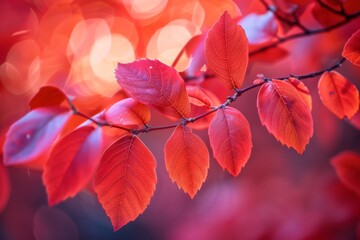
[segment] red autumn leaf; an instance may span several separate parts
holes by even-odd
[[[332,158],[331,161],[332,166],[335,168],[336,172],[342,183],[350,189],[357,193],[359,196],[360,194],[360,154],[352,151],[343,151],[337,155]]]
[[[106,120],[112,123],[122,125],[140,125],[147,124],[150,120],[151,116],[150,109],[145,105],[131,98],[127,98],[119,101],[111,106],[110,108],[105,111],[104,116]]]
[[[273,12],[269,11],[267,13],[261,14],[252,13],[247,15],[241,19],[239,23],[243,28],[246,34],[249,44],[259,44],[264,43],[270,41],[277,36],[278,28],[276,20]]]
[[[166,168],[172,180],[178,184],[179,188],[182,188],[193,199],[202,184],[206,179],[209,167],[209,153],[205,143],[203,141],[199,136],[195,135],[189,127],[180,125],[176,128],[171,136],[168,140],[165,146],[165,162]]]
[[[223,85],[230,89],[242,87],[241,86],[244,80],[248,62],[248,42],[244,30],[239,26],[236,23],[226,11],[209,31],[207,37],[206,42],[205,53],[208,67],[212,70]]]
[[[44,107],[59,106],[65,99],[66,101],[66,96],[61,90],[56,87],[52,86],[47,86],[40,88],[39,92],[33,97],[29,103],[30,108],[33,109],[40,107]]]
[[[6,205],[8,201],[10,193],[10,186],[9,179],[7,171],[3,165],[2,160],[2,155],[0,155],[0,213],[2,212]]]
[[[211,101],[207,95],[202,90],[202,89],[196,86],[193,86],[189,85],[185,87],[189,96],[189,100],[191,104],[198,106],[208,106],[208,108],[211,104]]]
[[[258,93],[257,104],[259,115],[262,125],[266,126],[267,130],[274,135],[277,140],[289,147],[293,147],[300,155],[303,152],[310,139],[313,134],[313,121],[310,110],[307,104],[300,95],[294,86],[287,81],[273,80],[262,85]]]
[[[102,141],[101,128],[95,128],[91,126],[85,126],[76,129],[60,139],[51,152],[49,159],[45,165],[43,175],[43,181],[47,192],[49,205],[54,205],[76,195],[80,190],[84,188],[90,179],[94,172],[101,155],[102,145]]]
[[[349,118],[353,117],[358,110],[359,106],[359,94],[358,90],[355,85],[339,73],[334,71],[323,73],[318,83],[318,89],[321,100],[326,107],[334,114],[341,119],[345,117]]]
[[[157,60],[152,60],[146,59],[144,60],[139,60],[132,63],[124,64],[119,63],[116,69],[116,78],[121,87],[134,99],[144,104],[152,106],[164,114],[179,118],[188,116],[190,109],[188,97],[183,80],[175,69],[164,64]]]
[[[215,158],[221,167],[234,176],[237,176],[248,160],[250,156],[252,147],[251,134],[250,126],[248,122],[241,112],[234,108],[228,107],[224,108],[220,108],[215,115],[209,127],[208,132],[211,147]]]
[[[145,210],[151,199],[154,193],[157,180],[155,169],[156,167],[156,162],[153,155],[137,136],[126,135],[110,146],[104,153],[102,157],[97,171],[95,177],[95,183],[94,188],[99,200],[112,223],[114,230],[116,231],[129,222],[134,220]]]
[[[210,111],[215,107],[221,104],[217,96],[212,93],[212,92],[202,88],[195,86],[191,86],[191,87],[196,89],[195,92],[199,91],[202,93],[196,98],[199,99],[198,105],[194,104],[198,101],[195,98],[191,97],[194,93],[190,93],[194,90],[189,90],[187,85],[187,88],[191,105],[191,110],[189,116],[192,117],[196,117],[202,114],[206,113]],[[189,123],[189,125],[187,125],[194,129],[200,130],[208,128],[209,125],[213,118],[215,114],[214,112],[196,120],[195,122]],[[203,96],[204,98],[205,99],[201,100],[203,98],[199,96]]]
[[[356,32],[349,38],[344,47],[342,54],[348,61],[355,65],[360,66],[360,30],[359,30]]]
[[[46,159],[46,155],[47,153],[65,125],[71,114],[67,109],[59,107],[48,107],[44,108],[36,108],[17,121],[9,128],[4,145],[4,165],[21,165],[29,167],[42,168],[42,165]]]
[[[310,93],[308,89],[303,82],[298,80],[299,79],[294,78],[290,78],[289,77],[288,82],[292,84],[300,95],[303,100],[305,101],[308,106],[311,112],[312,108],[312,99]]]

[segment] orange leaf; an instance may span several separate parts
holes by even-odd
[[[188,116],[190,109],[189,101],[184,82],[183,80],[175,69],[164,64],[157,60],[143,59],[145,60],[139,60],[132,63],[124,64],[119,63],[116,69],[116,78],[121,87],[134,99],[144,104],[152,106],[164,114],[179,118]]]
[[[29,103],[30,108],[33,109],[40,107],[46,107],[57,106],[61,104],[65,99],[66,101],[66,96],[59,88],[52,86],[45,86],[41,88],[40,88],[39,92],[33,97]]]
[[[224,108],[220,108],[215,115],[209,127],[208,133],[212,150],[215,158],[221,167],[234,176],[237,176],[250,157],[252,146],[250,126],[248,122],[241,112],[236,109],[229,107]]]
[[[323,73],[318,83],[318,89],[320,97],[324,105],[334,114],[341,119],[345,117],[350,118],[354,116],[358,110],[359,106],[359,94],[358,90],[354,84],[348,80],[342,75],[335,71]]]
[[[357,153],[352,151],[343,151],[331,159],[331,163],[335,169],[338,176],[343,184],[355,192],[359,195],[360,195],[360,154]]]
[[[310,139],[313,134],[313,120],[308,105],[300,95],[294,86],[287,81],[273,80],[262,85],[259,91],[257,101],[258,112],[262,125],[265,125],[268,131],[275,136],[277,140],[289,147],[293,147],[300,155],[303,152]]]
[[[294,78],[290,78],[289,77],[288,82],[292,84],[300,95],[303,100],[305,101],[308,106],[311,112],[312,108],[312,99],[310,93],[308,89],[303,82],[298,80],[299,79]]]
[[[349,38],[344,47],[342,54],[348,61],[355,65],[360,66],[360,30],[359,30],[356,32]]]
[[[102,143],[101,128],[95,128],[91,126],[85,126],[74,130],[62,138],[55,146],[50,155],[49,159],[46,163],[43,174],[43,181],[45,185],[48,196],[49,205],[54,205],[68,198],[76,195],[88,183],[94,172],[101,155]]]
[[[46,155],[53,143],[60,134],[71,114],[67,109],[60,107],[45,107],[41,108],[37,108],[28,113],[12,125],[7,133],[6,139],[4,143],[4,165],[20,165],[28,167],[42,168],[47,156]]]
[[[110,122],[115,124],[124,125],[140,125],[145,124],[149,122],[151,117],[150,109],[145,105],[131,98],[127,98],[119,101],[111,106],[110,108],[105,111],[105,119]]]
[[[112,223],[114,230],[116,231],[129,222],[134,220],[145,210],[151,199],[154,193],[157,179],[155,170],[156,166],[155,158],[149,150],[137,136],[126,135],[111,145],[104,153],[100,161],[100,164],[95,176],[95,184],[94,188],[99,200]]]
[[[206,45],[206,55],[207,65],[216,75],[223,85],[230,89],[238,88],[243,84],[248,63],[248,42],[244,30],[239,26],[236,23],[226,11],[209,31],[207,36]]]
[[[166,168],[172,180],[178,184],[179,188],[182,188],[193,199],[202,184],[206,179],[209,167],[209,155],[207,147],[201,138],[194,134],[192,132],[191,128],[179,125],[168,140],[165,146],[165,160]]]

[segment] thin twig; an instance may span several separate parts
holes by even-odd
[[[179,122],[173,124],[158,126],[153,126],[145,125],[145,127],[137,129],[131,129],[124,127],[120,125],[110,123],[106,121],[99,121],[83,113],[79,112],[70,99],[71,98],[67,98],[70,107],[73,112],[73,114],[78,115],[86,119],[91,121],[101,127],[104,126],[116,128],[128,131],[128,132],[136,135],[142,133],[148,133],[148,132],[161,130],[174,128],[180,125],[184,125],[183,126],[196,121],[209,115],[217,111],[222,108],[229,106],[233,102],[234,102],[244,93],[261,86],[267,82],[273,79],[284,80],[288,79],[292,77],[302,80],[312,78],[320,75],[327,71],[331,71],[335,69],[340,67],[345,60],[345,58],[341,58],[340,60],[333,65],[324,69],[317,71],[301,75],[297,75],[291,74],[285,77],[276,77],[272,78],[266,77],[262,77],[263,81],[259,83],[255,83],[246,87],[239,89],[234,89],[234,94],[228,97],[226,101],[220,105],[214,108],[207,112],[201,114],[197,116],[190,118],[184,118]]]

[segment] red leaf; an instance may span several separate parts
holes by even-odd
[[[223,85],[230,89],[239,88],[243,83],[248,63],[248,42],[244,30],[239,26],[236,23],[226,11],[209,31],[206,42],[206,55],[207,65],[216,75]]]
[[[312,99],[310,93],[308,89],[303,82],[298,80],[299,79],[294,78],[290,78],[289,77],[288,82],[292,84],[300,95],[300,96],[305,102],[308,106],[311,112],[312,108]]]
[[[95,176],[95,184],[94,188],[99,200],[108,216],[111,220],[114,230],[116,231],[129,222],[134,220],[145,210],[151,199],[154,193],[157,180],[155,169],[156,167],[156,162],[153,155],[137,136],[126,135],[110,146],[104,153],[101,159],[100,164]]]
[[[354,116],[358,110],[359,106],[359,94],[358,90],[354,84],[348,80],[342,75],[335,71],[323,73],[318,83],[318,89],[320,97],[324,105],[334,114],[341,119],[345,117],[350,118]]]
[[[268,13],[260,14],[252,13],[245,16],[239,23],[243,28],[246,34],[249,44],[261,44],[270,41],[277,36],[278,28],[274,14],[270,11],[266,12]]]
[[[300,95],[294,86],[287,81],[273,80],[263,84],[258,93],[257,103],[259,116],[262,124],[266,126],[267,130],[274,135],[277,140],[289,147],[293,147],[300,155],[303,152],[310,139],[313,134],[313,121],[310,110],[307,104]]]
[[[349,38],[344,47],[342,54],[348,61],[355,65],[360,66],[360,30],[359,30],[356,32]]]
[[[209,167],[209,154],[206,145],[201,138],[194,134],[192,132],[191,128],[179,125],[168,140],[165,146],[165,160],[166,168],[173,182],[176,182],[180,188],[182,188],[193,199],[202,184],[206,179]]]
[[[43,180],[48,196],[49,205],[54,205],[76,195],[87,184],[94,172],[101,155],[102,141],[101,128],[95,128],[91,126],[85,126],[76,129],[65,136],[56,144],[50,155],[50,157],[44,168],[43,176]]]
[[[59,106],[65,99],[66,101],[66,96],[61,90],[56,87],[52,86],[47,86],[40,88],[39,92],[32,98],[29,104],[30,108],[33,109],[40,107],[44,107]]]
[[[352,151],[344,151],[339,154],[335,156],[331,159],[331,163],[335,169],[338,176],[343,184],[355,192],[359,195],[360,195],[360,154],[357,153]]]
[[[6,205],[8,201],[10,193],[10,187],[9,178],[6,169],[3,165],[2,160],[2,155],[0,155],[0,213],[2,212]]]
[[[211,101],[207,95],[202,90],[202,89],[196,86],[193,86],[189,85],[185,87],[189,96],[189,100],[191,104],[198,106],[208,106],[208,108],[211,104]]]
[[[65,125],[71,114],[67,109],[59,107],[49,107],[45,108],[36,108],[17,121],[9,128],[4,145],[4,165],[21,165],[29,167],[41,168],[46,158],[46,154],[49,150]]]
[[[111,106],[110,108],[105,111],[105,119],[110,122],[115,124],[124,125],[141,125],[145,124],[149,122],[151,117],[150,109],[145,105],[131,98],[127,98],[119,101]]]
[[[131,97],[140,102],[147,105],[151,105],[164,114],[165,114],[175,117],[184,117],[188,116],[190,109],[188,97],[183,80],[175,69],[164,64],[157,60],[153,60],[145,59],[126,64],[119,63],[116,70],[116,77],[119,84]]]
[[[190,118],[191,117],[195,117],[205,113],[208,112],[213,109],[213,107],[217,106],[221,104],[217,96],[215,95],[211,92],[205,89],[199,87],[191,86],[198,89],[205,95],[207,100],[203,100],[207,102],[210,101],[208,106],[206,102],[206,105],[200,106],[194,105],[196,104],[191,104]],[[206,116],[196,120],[195,122],[189,123],[189,125],[187,125],[193,129],[195,129],[200,130],[208,128],[209,125],[213,118],[215,114],[216,113],[212,113],[207,115]],[[191,94],[189,91],[190,102],[194,102],[194,99],[190,96]]]
[[[215,158],[221,167],[234,176],[237,176],[250,157],[252,146],[250,126],[248,122],[241,112],[236,109],[229,107],[225,108],[220,108],[217,112],[210,125],[208,132],[210,140],[210,144]]]

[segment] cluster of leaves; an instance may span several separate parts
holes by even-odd
[[[359,92],[353,83],[334,70],[340,63],[329,68],[308,76],[295,76],[272,79],[261,77],[248,87],[242,88],[249,59],[249,41],[243,29],[226,11],[207,33],[204,43],[207,74],[214,74],[221,84],[234,92],[222,105],[215,95],[190,81],[186,82],[179,72],[157,60],[143,59],[127,64],[118,63],[115,74],[117,81],[129,98],[122,99],[95,116],[90,117],[77,110],[71,98],[55,87],[43,87],[30,102],[31,111],[11,126],[4,144],[4,164],[43,168],[43,180],[48,196],[49,205],[54,205],[75,195],[93,181],[95,193],[116,230],[138,217],[147,207],[154,193],[157,181],[155,157],[138,136],[141,133],[170,128],[175,128],[164,147],[165,165],[171,179],[193,199],[206,179],[209,167],[209,151],[203,140],[192,131],[192,129],[207,129],[213,155],[219,165],[233,176],[237,176],[251,156],[252,140],[250,125],[242,113],[229,105],[245,92],[260,87],[257,98],[257,105],[260,121],[277,140],[301,154],[313,135],[312,102],[309,91],[300,79],[321,75],[318,85],[319,95],[325,106],[339,118],[353,118],[358,111],[359,105]],[[358,154],[348,152],[336,157],[332,162],[344,182],[359,193],[359,164],[360,158]],[[360,66],[360,31],[357,31],[348,41],[344,48],[343,57],[354,64]],[[155,127],[149,126],[151,115],[150,107],[177,122],[171,125]],[[66,130],[70,118],[75,115],[79,115],[89,120],[72,130]],[[117,139],[108,145],[108,138]],[[107,129],[119,131],[111,131],[110,138]],[[294,25],[301,26],[296,20]]]

